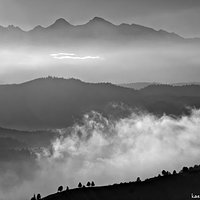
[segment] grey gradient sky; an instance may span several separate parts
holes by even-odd
[[[73,24],[81,24],[86,22],[96,16],[102,17],[116,24],[119,24],[123,22],[128,23],[135,23],[140,24],[158,29],[164,29],[171,32],[175,32],[186,37],[200,37],[200,0],[0,0],[0,24],[4,26],[11,24],[17,25],[26,30],[30,29],[39,24],[45,26],[47,26],[55,21],[56,19],[61,17]]]

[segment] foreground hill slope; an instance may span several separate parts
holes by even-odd
[[[44,200],[68,200],[66,199],[77,200],[81,199],[84,200],[115,200],[113,199],[122,200],[132,200],[130,199],[143,200],[185,200],[192,199],[191,195],[196,195],[200,194],[200,170],[184,173],[153,178],[142,182],[138,182],[126,183],[117,185],[117,184],[110,186],[99,187],[89,188],[79,188],[66,191],[59,193],[53,194],[42,199]]]
[[[150,86],[138,91],[114,85],[110,83],[86,83],[76,79],[72,79],[50,78],[41,78],[21,84],[11,85],[0,85],[0,126],[3,127],[19,129],[35,129],[58,128],[64,128],[72,124],[81,118],[86,113],[95,110],[107,116],[113,115],[114,110],[116,117],[121,117],[121,114],[124,114],[124,110],[117,112],[113,108],[112,104],[126,105],[132,109],[147,111],[157,115],[157,114],[162,115],[163,113],[175,115],[188,114],[187,106],[195,108],[200,108],[200,86],[167,86],[163,85],[155,86]],[[127,114],[129,114],[130,109],[127,109]]]

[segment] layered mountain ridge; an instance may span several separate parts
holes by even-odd
[[[4,127],[22,129],[64,128],[71,125],[79,119],[86,113],[95,110],[108,116],[113,114],[117,110],[112,107],[113,104],[123,104],[133,109],[137,109],[150,112],[154,114],[165,114],[180,115],[188,113],[187,106],[195,108],[200,108],[200,86],[196,85],[177,86],[159,85],[153,85],[137,91],[137,90],[114,85],[110,83],[87,83],[77,79],[68,79],[47,77],[49,78],[42,78],[23,83],[22,84],[0,85],[0,91],[1,95],[0,100],[0,126]],[[117,111],[117,117],[120,117],[125,114],[123,109]]]
[[[86,23],[81,25],[73,25],[68,22],[62,18],[58,19],[52,24],[46,27],[39,25],[28,31],[25,31],[20,28],[16,26],[10,25],[7,27],[0,26],[0,42],[3,44],[14,44],[29,45],[27,44],[36,45],[61,45],[66,44],[70,45],[82,42],[93,41],[105,41],[110,42],[121,43],[126,41],[131,42],[146,41],[153,42],[151,41],[174,42],[196,42],[200,40],[196,39],[186,39],[174,33],[170,33],[166,31],[162,30],[155,30],[151,28],[136,24],[129,24],[123,23],[119,25],[116,25],[102,18],[98,17],[95,17]]]

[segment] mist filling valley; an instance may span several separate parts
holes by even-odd
[[[139,177],[143,180],[149,177],[156,176],[164,169],[170,171],[177,170],[181,170],[183,166],[190,166],[199,163],[200,149],[199,150],[200,140],[200,110],[194,108],[189,116],[183,116],[176,118],[165,115],[158,117],[152,114],[142,112],[138,113],[132,111],[130,115],[126,117],[118,119],[114,119],[104,116],[96,111],[92,111],[84,115],[81,121],[65,129],[53,130],[59,133],[57,137],[51,141],[51,145],[47,148],[34,149],[30,150],[35,158],[27,164],[25,160],[7,160],[1,161],[1,166],[6,165],[4,173],[1,169],[0,195],[2,200],[13,199],[17,200],[30,198],[35,193],[40,193],[44,196],[51,193],[56,192],[59,185],[68,186],[71,188],[77,187],[78,182],[85,184],[89,181],[94,181],[97,185],[101,185],[132,181]],[[14,181],[10,182],[11,178]]]
[[[83,44],[66,47],[57,47],[47,46],[46,48],[42,47],[25,46],[17,47],[7,47],[0,49],[0,58],[1,62],[0,75],[1,84],[20,83],[41,77],[52,76],[68,78],[77,78],[87,82],[111,82],[116,84],[133,82],[142,82],[140,81],[166,83],[199,81],[199,67],[200,60],[199,49],[199,45],[192,44],[170,43],[165,42],[156,44],[152,41],[147,43],[143,42],[126,44],[126,46],[119,44],[115,45],[111,43],[107,45],[103,44]]]

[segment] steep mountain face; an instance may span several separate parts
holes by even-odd
[[[69,23],[64,19],[60,19],[56,20],[53,24],[47,27],[37,26],[29,31],[24,31],[17,27],[12,26],[4,27],[0,26],[0,42],[3,44],[12,44],[29,45],[27,44],[36,45],[64,45],[62,44],[74,45],[81,42],[92,42],[96,41],[96,42],[104,40],[111,42],[120,43],[127,41],[137,41],[141,40],[148,41],[152,42],[152,40],[167,42],[172,41],[182,42],[185,40],[183,38],[173,33],[169,33],[165,31],[161,30],[157,31],[151,28],[145,27],[140,25],[134,24],[129,25],[124,23],[119,25],[115,25],[109,22],[102,18],[96,17],[85,24],[74,26]]]
[[[97,84],[91,83],[87,83],[74,79],[50,78],[43,78],[17,85],[1,85],[0,88],[0,126],[10,128],[31,129],[54,128],[63,128],[73,124],[76,121],[82,117],[82,115],[93,110],[99,111],[106,115],[114,114],[112,113],[117,109],[112,109],[112,104],[124,104],[131,108],[145,110],[157,114],[170,114],[179,115],[185,113],[189,113],[185,106],[190,106],[198,108],[200,107],[200,86],[187,86],[183,87],[161,86],[150,86],[144,89],[137,91],[127,88],[120,87],[109,83],[101,83]],[[124,113],[118,112],[115,114],[119,117]]]

